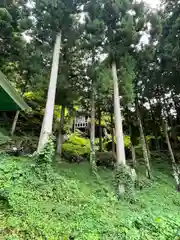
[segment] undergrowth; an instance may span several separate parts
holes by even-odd
[[[154,180],[153,184],[147,186],[137,192],[137,199],[136,203],[132,204],[122,200],[118,201],[115,195],[113,184],[113,174],[111,170],[99,169],[100,180],[90,174],[88,163],[76,164],[72,164],[64,163],[60,165],[35,162],[31,159],[23,158],[12,158],[2,155],[0,157],[0,239],[15,240],[27,239],[32,240],[66,240],[70,239],[83,240],[179,240],[178,234],[180,234],[180,219],[179,215],[180,203],[180,195],[174,190],[172,179],[166,171],[160,170],[160,165],[154,170]],[[166,169],[165,163],[162,168]]]

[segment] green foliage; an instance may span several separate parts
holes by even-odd
[[[8,136],[9,132],[7,131],[8,130],[2,127],[0,127],[0,131],[3,135]]]
[[[126,135],[124,137],[124,144],[125,148],[130,149],[131,147],[131,143],[130,136]],[[111,142],[112,142],[112,140],[107,139],[109,140],[104,142],[105,149],[107,149],[107,144]],[[114,138],[114,141],[116,145],[116,138]],[[110,139],[113,137],[111,136],[109,136]]]
[[[141,175],[138,175],[136,180],[135,181],[135,188],[139,190],[143,190],[142,189],[150,187],[152,185],[152,181],[147,178],[144,176],[140,174]]]
[[[64,158],[70,161],[74,158],[78,160],[77,158],[79,157],[88,158],[88,157],[90,153],[90,144],[89,139],[84,138],[79,135],[80,134],[74,133],[69,136],[67,141],[64,143],[62,148],[63,150],[63,154]]]
[[[95,152],[91,152],[90,155],[90,165],[92,173],[96,175],[97,177],[97,167],[96,160],[96,156]]]
[[[29,136],[27,135],[25,136],[14,136],[10,138],[11,137],[6,136],[2,136],[2,140],[0,140],[0,142],[2,142],[2,144],[0,144],[0,147],[1,151],[5,152],[12,151],[12,148],[15,147],[18,149],[22,149],[22,153],[28,155],[26,154],[31,154],[35,152],[37,148],[38,140],[39,140],[38,137],[33,136]],[[1,137],[1,132],[0,135]]]
[[[147,135],[149,136],[146,136],[146,140],[148,144],[150,143],[152,139],[156,139],[155,138],[154,136]]]
[[[124,142],[125,148],[129,148],[130,150],[131,143],[130,136],[125,135],[124,138]]]
[[[128,201],[118,201],[114,193],[114,189],[112,185],[113,176],[111,171],[99,169],[100,182],[95,176],[90,174],[88,166],[85,164],[75,165],[69,164],[50,166],[44,170],[41,165],[38,165],[28,159],[14,158],[10,158],[2,154],[0,157],[0,207],[1,211],[0,218],[1,226],[0,239],[16,239],[20,240],[29,239],[50,239],[54,240],[67,239],[73,237],[78,240],[143,240],[145,239],[158,240],[176,239],[180,227],[179,210],[177,199],[179,199],[179,193],[176,193],[173,187],[172,178],[156,168],[157,182],[151,186],[137,193],[138,201],[133,204],[129,204]],[[167,165],[163,164],[162,168],[167,169]]]
[[[134,73],[135,67],[135,61],[131,56],[127,55],[126,55],[120,59],[120,78],[122,82],[120,86],[121,94],[122,94],[124,98],[123,99],[124,103],[132,103],[134,100],[134,87],[133,82],[135,78],[135,71]],[[121,86],[122,84],[122,88]]]
[[[37,162],[41,164],[43,163],[47,163],[48,164],[52,163],[53,160],[55,155],[55,149],[54,142],[52,138],[53,137],[49,137],[49,139],[46,145],[45,146],[40,152],[37,156]]]
[[[125,199],[131,202],[135,200],[134,191],[135,182],[135,178],[132,173],[131,168],[128,166],[119,165],[116,169],[115,174],[115,185],[118,197],[121,198]],[[119,188],[120,186],[124,186],[124,191],[125,192],[121,193]]]
[[[139,144],[139,145],[135,147],[135,151],[138,158],[143,158],[142,146]]]
[[[4,135],[1,131],[0,129],[0,145],[3,145],[11,141],[11,138],[6,135]]]
[[[3,37],[4,35],[4,38],[7,38],[12,36],[13,29],[11,24],[12,22],[12,17],[7,10],[7,9],[4,8],[0,8],[0,19],[1,33]]]
[[[105,66],[105,63],[101,63],[101,64],[97,70],[96,69],[96,74],[97,80],[96,87],[99,92],[100,90],[102,94],[105,93],[107,93],[107,91],[111,91],[112,93],[113,85],[111,79],[111,73],[110,69]]]
[[[113,153],[111,152],[96,152],[96,160],[97,166],[104,166],[108,168],[113,169],[115,168],[116,160],[116,159]]]

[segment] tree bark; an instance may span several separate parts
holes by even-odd
[[[16,127],[20,112],[19,110],[17,111],[16,112],[13,122],[11,130],[11,136],[13,136],[16,130]],[[28,77],[25,81],[22,91],[21,96],[23,97],[24,94],[26,89],[27,83],[27,81]]]
[[[148,178],[151,179],[151,172],[149,160],[148,152],[145,138],[143,128],[140,114],[139,110],[138,103],[136,103],[136,108],[137,116],[139,127],[140,134],[142,146],[144,161],[145,161],[146,173]]]
[[[131,152],[132,158],[133,168],[136,169],[136,164],[137,166],[136,161],[136,155],[135,148],[133,142],[133,134],[131,122],[129,114],[128,106],[126,109],[127,114],[127,118],[129,127],[129,132],[130,138],[131,144],[130,142],[131,148]]]
[[[171,93],[171,96],[174,103],[175,111],[176,109],[177,119],[177,125],[180,125],[180,110],[179,101],[175,98],[176,94],[175,93]]]
[[[60,121],[59,130],[57,140],[57,148],[56,152],[60,157],[62,156],[62,152],[63,136],[64,121],[65,111],[65,106],[62,106],[61,108],[61,112]]]
[[[95,170],[96,166],[95,151],[95,98],[94,87],[93,85],[95,84],[92,84],[91,102],[91,116],[90,133],[90,144],[91,148],[90,155],[90,163],[93,170]]]
[[[102,138],[102,132],[101,119],[101,111],[99,107],[98,112],[99,117],[98,115],[99,121],[99,151],[102,152],[103,151]]]
[[[112,74],[114,86],[114,106],[115,124],[116,143],[117,166],[118,165],[126,165],[126,161],[124,143],[123,129],[122,122],[122,118],[120,106],[119,89],[118,85],[118,81],[116,65],[115,61],[113,61],[112,66]]]
[[[76,129],[76,118],[77,120],[76,115],[73,120],[73,133],[75,133]]]
[[[157,123],[156,118],[153,112],[152,107],[151,101],[148,99],[148,101],[150,108],[151,115],[151,119],[154,123],[156,129],[157,126]],[[160,150],[160,146],[157,132],[157,129],[154,130],[153,128],[153,130],[155,138],[155,142],[156,150],[159,151]]]
[[[135,170],[137,165],[136,160],[136,155],[135,148],[133,144],[132,137],[132,128],[131,124],[129,120],[129,115],[128,117],[129,127],[129,131],[131,142],[131,149],[132,159],[133,167]]]
[[[173,151],[171,145],[169,138],[168,131],[168,127],[166,119],[164,122],[163,120],[164,131],[166,139],[166,143],[167,141],[169,151],[171,158],[172,163],[173,175],[177,185],[179,185],[180,183],[179,175],[180,175],[179,169],[176,163]]]
[[[164,116],[165,120],[161,123],[163,123],[164,131],[168,148],[170,155],[172,163],[173,174],[175,181],[177,185],[178,188],[180,184],[180,170],[177,164],[176,163],[174,155],[170,141],[168,131],[168,116],[169,114],[167,106],[167,102],[165,98],[165,92],[163,91],[164,94],[163,99],[163,106],[160,98],[159,101],[160,106],[161,104],[162,114],[162,120]],[[171,128],[172,128],[172,126],[174,125],[170,124]]]
[[[146,137],[144,133],[145,139],[146,147],[148,155],[149,160],[149,162],[151,158],[151,154],[148,142]],[[142,124],[142,121],[141,122]],[[143,132],[144,132],[144,131],[143,130]]]
[[[37,152],[40,152],[44,147],[48,141],[49,136],[52,134],[53,116],[54,111],[54,107],[56,91],[57,81],[59,64],[59,60],[61,44],[61,33],[62,32],[58,33],[56,37],[56,41],[54,47],[53,60],[52,62],[51,75],[50,79],[48,92],[46,105],[44,117],[41,130]]]
[[[132,159],[133,167],[135,170],[137,165],[136,160],[136,154],[134,145],[133,145],[131,141],[131,147]]]
[[[115,140],[114,127],[113,113],[111,111],[111,129],[112,143],[112,152],[115,157],[116,155],[115,144]]]
[[[69,111],[68,116],[69,114],[69,118],[70,118],[68,122],[69,122],[68,133],[73,132],[74,124],[74,110],[70,108]]]
[[[14,118],[11,131],[11,136],[13,136],[15,132],[17,123],[19,117],[20,111],[17,111]]]

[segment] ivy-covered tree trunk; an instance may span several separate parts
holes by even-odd
[[[91,102],[91,116],[90,133],[90,144],[91,148],[90,153],[90,162],[92,170],[92,171],[96,171],[96,163],[95,146],[95,97],[94,88],[94,84],[92,84]]]
[[[138,104],[136,101],[136,110],[137,116],[139,127],[141,141],[143,153],[143,155],[145,163],[146,170],[146,174],[149,179],[151,179],[151,172],[149,160],[149,157],[147,148],[146,141],[143,129],[141,118],[139,110]]]
[[[169,138],[168,131],[168,127],[166,119],[164,122],[163,120],[164,131],[168,148],[170,155],[172,163],[173,174],[175,181],[177,185],[178,187],[180,183],[180,172],[175,160],[174,154],[173,152]]]
[[[117,166],[118,165],[126,165],[125,150],[124,143],[124,139],[122,122],[122,118],[120,106],[119,89],[118,85],[118,81],[116,65],[115,61],[113,61],[112,66],[112,74],[114,86],[114,106],[115,124],[116,143]]]
[[[19,117],[20,111],[17,111],[14,118],[11,131],[11,136],[13,136],[15,132],[17,123]]]
[[[112,73],[114,85],[114,106],[115,124],[116,144],[116,159],[117,163],[116,174],[117,191],[119,199],[120,198],[125,198],[129,201],[130,201],[135,198],[134,197],[134,182],[132,174],[131,168],[126,165],[125,149],[124,144],[123,128],[122,123],[122,118],[120,106],[119,90],[118,85],[118,80],[117,73],[116,64],[114,61],[112,64]]]
[[[57,138],[57,148],[56,152],[60,157],[62,156],[62,152],[63,136],[64,121],[65,111],[65,106],[62,106],[61,109],[60,121],[59,130]]]
[[[56,37],[56,41],[54,47],[53,59],[52,64],[51,75],[50,79],[48,92],[46,105],[45,112],[40,135],[38,147],[37,151],[40,152],[44,147],[48,141],[49,137],[52,133],[53,117],[54,110],[55,96],[56,92],[57,80],[59,64],[59,60],[61,44],[61,33],[62,32],[58,33]]]
[[[99,107],[98,111],[99,125],[99,151],[102,152],[103,151],[102,136],[102,131],[101,118],[101,114],[102,116],[101,111]]]

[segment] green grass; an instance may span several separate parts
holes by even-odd
[[[179,240],[178,236],[178,230],[180,234],[180,194],[176,192],[171,175],[171,170],[167,164],[163,164],[156,162],[154,169],[154,180],[152,184],[148,185],[141,191],[136,192],[137,201],[134,205],[124,201],[118,201],[114,193],[113,182],[113,174],[111,171],[100,169],[98,179],[89,173],[89,167],[87,163],[77,164],[67,164],[69,163],[56,164],[52,167],[43,165],[40,168],[31,161],[27,159],[17,159],[1,157],[0,168],[0,239],[16,240],[20,239],[59,240],[71,239],[80,240],[163,240]]]

